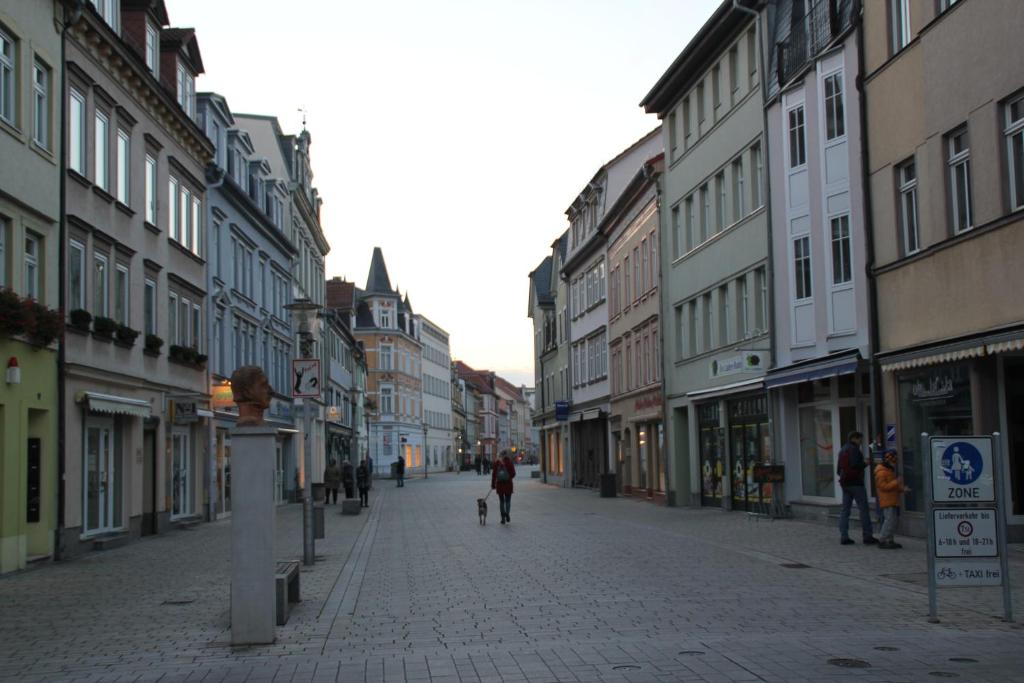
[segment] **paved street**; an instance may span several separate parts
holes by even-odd
[[[319,564],[302,575],[303,598],[272,647],[231,648],[228,642],[228,521],[209,524],[64,564],[47,566],[0,579],[0,679],[12,680],[553,681],[927,681],[940,676],[972,681],[1024,681],[1021,629],[998,620],[999,594],[989,589],[940,593],[940,624],[927,624],[923,542],[904,540],[905,550],[888,553],[864,546],[839,547],[834,529],[793,521],[754,521],[741,514],[659,508],[629,499],[602,499],[592,492],[545,487],[522,470],[513,499],[511,527],[499,526],[494,495],[487,527],[477,525],[474,499],[486,491],[487,481],[470,473],[410,481],[403,490],[378,481],[369,515],[342,517],[328,507],[328,538],[318,544]],[[298,505],[279,509],[278,556],[285,559],[301,555]],[[851,669],[828,663],[831,658],[856,659],[868,666]],[[1015,585],[1024,587],[1024,564],[1014,560]],[[1024,615],[1024,600],[1017,598],[1015,612]]]

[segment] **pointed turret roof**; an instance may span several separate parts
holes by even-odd
[[[369,294],[393,294],[382,251],[379,247],[375,247],[373,253],[365,290]]]
[[[405,309],[411,313],[413,312],[410,301],[409,297],[408,292],[406,292],[403,303]]]

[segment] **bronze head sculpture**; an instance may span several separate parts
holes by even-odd
[[[231,383],[234,400],[239,408],[238,426],[259,426],[263,424],[263,412],[270,404],[271,393],[272,389],[262,368],[252,365],[241,367],[235,370],[231,377]]]

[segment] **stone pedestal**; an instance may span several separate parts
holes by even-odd
[[[232,433],[231,602],[231,640],[233,645],[273,643],[275,636],[275,556],[274,543],[276,511],[273,488],[274,481],[276,428],[264,426],[234,428]]]

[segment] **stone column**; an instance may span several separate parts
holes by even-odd
[[[275,507],[273,487],[274,481],[276,428],[261,425],[237,427],[232,431],[232,526],[231,549],[231,640],[233,645],[273,643],[275,636]]]

